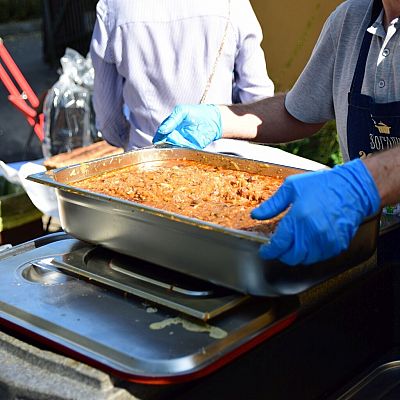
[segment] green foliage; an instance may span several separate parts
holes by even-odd
[[[293,154],[301,156],[332,167],[332,166],[343,163],[343,161],[337,138],[337,134],[335,121],[330,121],[323,126],[319,132],[309,138],[285,144],[279,145],[278,147]]]
[[[35,18],[41,17],[42,4],[41,0],[0,0],[0,23],[5,23],[13,21],[20,21]]]

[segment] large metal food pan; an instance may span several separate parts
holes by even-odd
[[[376,246],[379,222],[377,215],[362,224],[348,251],[329,261],[309,266],[291,267],[275,261],[265,262],[258,257],[259,244],[269,241],[268,237],[252,232],[235,230],[127,201],[72,187],[71,182],[118,168],[140,163],[146,166],[163,163],[168,160],[184,158],[204,163],[261,174],[285,177],[289,175],[304,172],[303,170],[225,155],[180,148],[146,148],[77,165],[49,171],[29,176],[30,180],[55,187],[58,200],[61,223],[64,230],[76,238],[163,266],[202,279],[251,295],[270,296],[298,293],[369,258],[373,253]]]

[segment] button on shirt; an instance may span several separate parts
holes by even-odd
[[[376,85],[374,92],[375,101],[380,102],[389,102],[390,95],[388,86],[390,75],[393,74],[393,66],[390,61],[394,57],[389,57],[392,48],[396,47],[399,41],[400,35],[396,33],[398,29],[398,18],[395,18],[389,25],[386,32],[383,25],[383,11],[382,11],[376,22],[372,26],[367,29],[367,31],[374,35],[382,47],[376,63],[376,75],[375,79]]]
[[[351,85],[363,37],[366,29],[373,34],[367,61],[362,89],[362,93],[372,97],[375,102],[386,103],[400,100],[400,58],[399,43],[400,39],[399,22],[397,18],[391,22],[386,32],[383,25],[383,11],[373,25],[369,26],[372,1],[368,0],[347,0],[339,5],[326,22],[310,59],[295,85],[287,95],[285,104],[289,113],[303,122],[320,123],[335,118],[341,150],[345,161],[349,160],[347,145],[347,98]]]
[[[274,87],[267,73],[264,54],[261,48],[262,32],[249,0],[231,0],[230,9],[228,0],[100,0],[97,6],[97,18],[91,45],[91,55],[95,71],[94,95],[93,102],[96,114],[96,123],[104,138],[112,144],[129,149],[151,145],[152,138],[159,125],[171,112],[176,104],[196,104],[200,102],[213,68],[227,26],[227,31],[221,55],[218,60],[205,103],[229,104],[233,102],[248,102],[273,95]],[[122,110],[124,106],[127,111],[125,119]]]
[[[386,57],[390,54],[390,50],[386,48],[386,50],[385,48],[382,52],[382,56],[384,57]]]

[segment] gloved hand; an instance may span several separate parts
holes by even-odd
[[[272,218],[290,207],[287,213],[280,222],[269,244],[260,246],[260,256],[264,259],[278,259],[284,263],[291,265],[302,264],[311,264],[336,256],[348,247],[359,226],[365,218],[377,212],[380,208],[381,200],[375,183],[367,168],[359,158],[340,166],[337,166],[330,170],[319,171],[290,176],[271,198],[252,211],[253,218],[262,220]]]
[[[214,141],[222,137],[222,127],[220,111],[216,105],[202,104],[200,105],[179,105],[175,107],[170,116],[165,119],[159,127],[153,139],[153,144],[163,143],[167,143],[182,147],[187,147],[197,149],[202,149]]]

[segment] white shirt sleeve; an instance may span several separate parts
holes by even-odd
[[[238,102],[247,103],[245,102],[255,101],[264,97],[269,97],[274,95],[274,85],[272,81],[268,76],[264,52],[260,45],[263,38],[261,27],[257,19],[249,0],[237,2],[237,14],[232,17],[237,19],[237,23],[239,27],[239,36],[237,56],[235,60],[234,81],[234,93],[233,98]]]
[[[97,5],[97,18],[93,33],[90,50],[93,65],[95,71],[93,94],[93,105],[96,115],[96,127],[102,134],[103,138],[111,144],[120,147],[124,147],[124,143],[128,140],[130,126],[123,113],[123,78],[118,74],[114,60],[113,52],[110,45],[110,36],[117,33],[107,26],[107,15],[103,8],[102,0]]]

